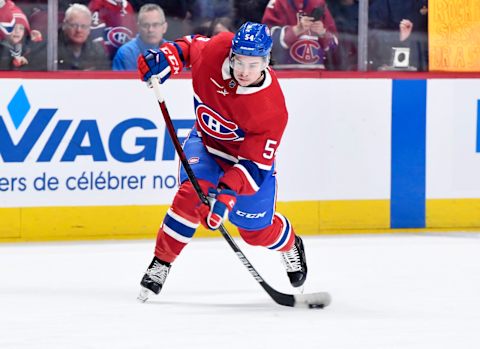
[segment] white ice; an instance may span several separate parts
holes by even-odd
[[[422,234],[313,237],[305,237],[309,274],[304,292],[330,291],[333,303],[323,310],[281,307],[273,302],[247,271],[223,239],[194,239],[175,263],[162,293],[144,304],[136,301],[141,276],[151,260],[154,240],[75,243],[38,243],[0,244],[0,349],[43,348],[116,348],[190,348],[273,348],[371,349],[412,348],[480,348],[480,235],[474,233],[456,234]],[[268,283],[279,291],[293,293],[277,254],[260,248],[255,248],[238,241],[239,245]]]

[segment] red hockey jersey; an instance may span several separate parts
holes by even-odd
[[[296,25],[298,21],[297,16],[298,12],[303,12],[308,15],[316,8],[321,7],[325,9],[325,17],[323,21],[326,29],[331,33],[337,33],[335,22],[326,4],[326,0],[277,0],[269,3],[266,8],[263,16],[262,23],[266,24],[270,27],[277,26],[292,26]]]
[[[92,28],[91,37],[95,39],[103,39],[112,59],[120,46],[131,40],[135,36],[136,30],[136,18],[134,10],[131,4],[126,0],[91,0],[88,6],[92,13]]]
[[[275,74],[270,68],[266,68],[264,83],[258,87],[243,87],[238,85],[231,75],[229,57],[233,33],[221,33],[210,39],[201,36],[185,37],[175,42],[181,47],[186,66],[191,68],[195,101],[196,127],[200,133],[204,144],[209,153],[232,165],[224,167],[225,173],[220,181],[240,194],[251,194],[257,191],[273,166],[275,158],[275,153],[280,143],[288,118],[284,97]]]

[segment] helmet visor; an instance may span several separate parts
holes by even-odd
[[[232,54],[230,58],[230,66],[233,70],[238,71],[244,72],[259,73],[264,70],[268,66],[269,60],[269,56],[265,56],[261,57],[257,56],[245,56]]]

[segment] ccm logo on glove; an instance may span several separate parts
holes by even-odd
[[[139,55],[138,60],[138,68],[142,81],[148,81],[153,76],[158,76],[161,83],[167,80],[171,74],[178,74],[183,68],[183,63],[180,58],[181,49],[173,43],[166,43],[158,50],[149,49],[143,55]]]
[[[174,52],[169,47],[165,45],[160,48],[160,49],[164,54],[170,66],[171,70],[171,71],[174,75],[179,73],[182,69],[181,64]]]

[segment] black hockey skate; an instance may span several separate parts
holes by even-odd
[[[139,295],[137,298],[139,301],[144,302],[148,299],[151,294],[159,294],[165,282],[171,267],[170,263],[162,261],[155,256],[145,273],[140,283],[142,287]]]
[[[302,239],[298,236],[295,237],[295,242],[291,250],[286,252],[281,252],[282,261],[284,265],[288,275],[291,285],[296,288],[301,288],[306,280],[307,274],[307,268],[305,252]]]

